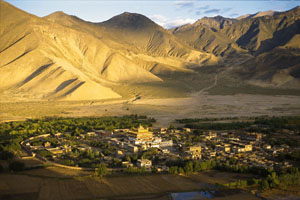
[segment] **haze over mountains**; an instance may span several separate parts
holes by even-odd
[[[2,99],[29,100],[95,100],[128,97],[139,95],[156,93],[157,96],[175,93],[189,94],[201,90],[214,82],[214,78],[225,81],[228,86],[238,83],[245,85],[256,85],[260,87],[300,89],[300,7],[281,13],[258,14],[237,19],[224,18],[220,16],[200,19],[193,24],[186,25],[170,30],[166,30],[143,15],[126,12],[101,23],[91,23],[61,12],[56,12],[48,16],[41,18],[34,16],[16,8],[4,1],[0,1],[1,16],[0,45],[0,92]]]

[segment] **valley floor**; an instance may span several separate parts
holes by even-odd
[[[0,199],[50,199],[112,199],[135,199],[139,200],[143,199],[166,200],[170,199],[171,193],[205,190],[214,183],[223,183],[230,180],[240,179],[243,175],[213,171],[204,172],[190,176],[160,175],[137,175],[133,176],[123,175],[113,176],[102,178],[93,177],[87,174],[83,174],[79,171],[71,172],[67,170],[54,167],[47,167],[49,168],[28,170],[21,173],[11,174],[0,174]],[[253,194],[241,190],[221,188],[216,190],[216,195],[217,199],[258,199]]]
[[[274,95],[257,95],[247,94],[225,95],[214,95],[200,94],[195,96],[180,98],[148,99],[144,98],[133,100],[95,101],[84,101],[72,102],[60,101],[16,102],[0,102],[0,121],[23,120],[27,118],[38,118],[48,116],[77,117],[86,116],[115,116],[133,114],[147,115],[149,117],[154,117],[157,121],[156,126],[168,126],[176,119],[183,118],[224,117],[256,116],[267,115],[274,116],[295,115],[299,115],[300,111],[300,96]]]

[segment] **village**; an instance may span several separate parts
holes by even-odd
[[[169,172],[168,162],[180,159],[205,161],[208,160],[216,160],[222,163],[227,163],[232,160],[242,165],[253,166],[267,169],[272,168],[284,168],[291,167],[291,163],[276,161],[276,155],[283,152],[290,152],[290,148],[286,145],[274,146],[265,143],[263,139],[265,135],[261,133],[252,132],[222,131],[204,131],[200,134],[189,128],[148,128],[141,125],[137,128],[125,129],[114,129],[113,131],[99,130],[88,132],[74,136],[70,133],[65,133],[47,134],[31,137],[21,142],[22,146],[30,156],[36,157],[43,161],[47,161],[61,165],[86,170],[93,170],[97,167],[99,163],[104,163],[112,170],[120,170],[128,168],[142,168],[149,171],[162,172]]]

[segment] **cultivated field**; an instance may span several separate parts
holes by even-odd
[[[0,199],[51,199],[55,200],[60,199],[143,199],[154,199],[159,200],[168,199],[168,193],[173,192],[179,192],[201,190],[211,187],[211,183],[222,183],[235,178],[236,174],[227,173],[216,178],[210,176],[216,172],[207,172],[196,175],[186,176],[162,175],[146,175],[136,176],[120,175],[103,178],[94,177],[90,175],[86,174],[85,175],[78,171],[67,170],[54,167],[39,169],[25,171],[19,174],[0,174]],[[218,199],[229,199],[241,197],[245,199],[257,199],[252,195],[244,191],[235,191],[220,189]],[[66,173],[68,175],[62,175]]]

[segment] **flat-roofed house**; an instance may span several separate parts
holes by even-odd
[[[244,146],[246,152],[252,151],[252,145],[251,144],[247,144],[245,145]]]
[[[201,157],[201,149],[202,149],[201,145],[195,145],[187,147],[185,152],[189,155],[191,159],[201,159],[202,155]]]
[[[160,142],[160,147],[172,147],[173,145],[173,140],[165,140]]]
[[[133,153],[137,153],[139,150],[138,146],[133,145],[129,144],[127,148],[129,152]]]
[[[137,162],[137,166],[140,167],[144,167],[148,168],[152,166],[152,161],[147,159],[138,159]]]

